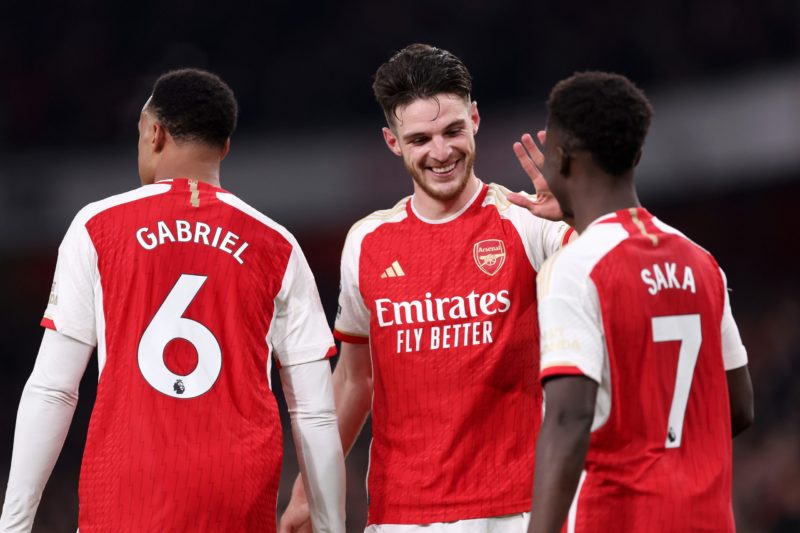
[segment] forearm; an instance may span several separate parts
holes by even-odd
[[[0,532],[27,532],[31,530],[42,492],[63,446],[74,412],[78,397],[78,385],[92,352],[92,347],[62,336],[52,331],[47,331],[44,336],[35,367],[23,391],[18,411],[9,479],[0,524]]]
[[[559,533],[568,514],[581,474],[589,442],[589,429],[585,423],[576,423],[560,427],[557,422],[546,420],[539,435],[536,453],[536,467],[534,477],[533,509],[530,531],[536,533]]]
[[[372,394],[372,378],[363,376],[357,377],[347,372],[345,368],[337,368],[333,375],[333,386],[338,422],[338,428],[341,439],[342,447],[346,456],[350,452],[371,410]]]
[[[589,444],[597,391],[597,383],[583,376],[561,376],[548,380],[545,384],[545,416],[537,441],[532,514],[529,532],[538,533],[559,533],[566,519],[579,482]]]
[[[292,422],[292,429],[298,461],[310,505],[311,518],[315,531],[322,533],[333,533],[344,532],[345,473],[343,456],[339,438],[328,361],[324,360],[285,368],[280,371]]]

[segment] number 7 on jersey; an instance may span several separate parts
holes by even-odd
[[[681,443],[684,419],[694,372],[702,340],[701,322],[699,314],[677,315],[652,318],[653,342],[680,341],[676,381],[668,419],[667,436],[665,443],[665,448],[679,448]]]

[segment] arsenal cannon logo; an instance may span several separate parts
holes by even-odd
[[[504,264],[506,256],[506,251],[503,241],[498,239],[487,239],[474,244],[473,253],[474,259],[479,269],[488,275],[492,276],[496,274]]]

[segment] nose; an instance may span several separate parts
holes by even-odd
[[[430,156],[440,162],[446,162],[450,157],[453,151],[452,147],[449,143],[447,139],[442,136],[435,136],[432,140]]]

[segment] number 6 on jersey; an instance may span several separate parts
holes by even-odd
[[[204,325],[194,320],[182,316],[205,282],[208,276],[182,274],[145,330],[139,344],[138,355],[138,365],[145,380],[158,391],[173,398],[188,399],[202,395],[214,385],[221,370],[222,360],[221,349],[213,333]],[[173,373],[164,363],[164,351],[170,342],[179,338],[187,341],[193,345],[197,353],[197,366],[192,372],[184,376]]]

